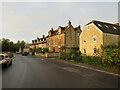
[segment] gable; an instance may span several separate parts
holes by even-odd
[[[91,22],[92,23],[96,24],[94,25],[96,26],[104,33],[108,33],[113,34],[120,35],[120,26],[117,25],[104,22],[96,21],[95,20]],[[89,24],[90,24],[91,23],[89,23]]]

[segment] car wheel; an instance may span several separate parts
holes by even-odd
[[[12,60],[10,64],[11,66],[12,64]]]
[[[7,67],[6,68],[10,65],[7,63],[3,65],[5,66],[3,67]]]

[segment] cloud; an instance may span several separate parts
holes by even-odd
[[[80,23],[82,26],[86,24],[91,20],[96,19],[100,20],[107,21],[115,22],[117,19],[117,3],[87,3],[83,2],[79,3],[77,2],[71,3],[73,2],[67,3],[63,2],[59,3],[53,2],[54,3],[49,2],[45,3],[46,2],[31,2],[33,3],[22,2],[18,3],[14,2],[7,2],[3,3],[3,37],[7,37],[15,41],[23,39],[30,42],[30,41],[38,36],[41,37],[41,35],[45,34],[47,35],[48,30],[53,27],[55,29],[57,29],[59,25],[63,26],[67,25],[68,20],[71,20],[73,25],[74,26],[78,26]],[[114,13],[111,13],[111,11],[114,11]]]

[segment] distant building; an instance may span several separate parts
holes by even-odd
[[[97,54],[97,50],[101,50],[101,45],[105,46],[113,44],[117,44],[116,45],[118,44],[118,40],[120,37],[120,28],[119,23],[112,24],[104,22],[94,20],[92,21],[86,25],[85,26],[82,31],[81,35],[80,36],[80,47],[79,45],[81,53],[88,55],[93,56]]]
[[[23,52],[29,52],[30,51],[29,46],[31,45],[27,44],[26,44],[23,49]]]
[[[69,21],[67,26],[64,27],[60,26],[59,26],[57,30],[53,30],[53,29],[52,27],[50,31],[49,29],[48,36],[47,40],[46,38],[47,44],[47,48],[50,50],[48,51],[55,52],[59,52],[61,47],[63,46],[67,48],[79,48],[79,36],[81,33],[80,24],[79,26],[74,28],[71,24],[71,22]]]
[[[42,38],[37,37],[34,41],[33,39],[31,44],[29,44],[29,48],[31,52],[33,49],[39,49],[46,48],[46,40],[47,36],[46,38],[44,34]]]

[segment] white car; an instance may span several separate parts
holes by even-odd
[[[0,54],[0,66],[1,64],[4,68],[4,66],[7,67],[10,65],[12,65],[12,58],[10,58],[8,54]]]

